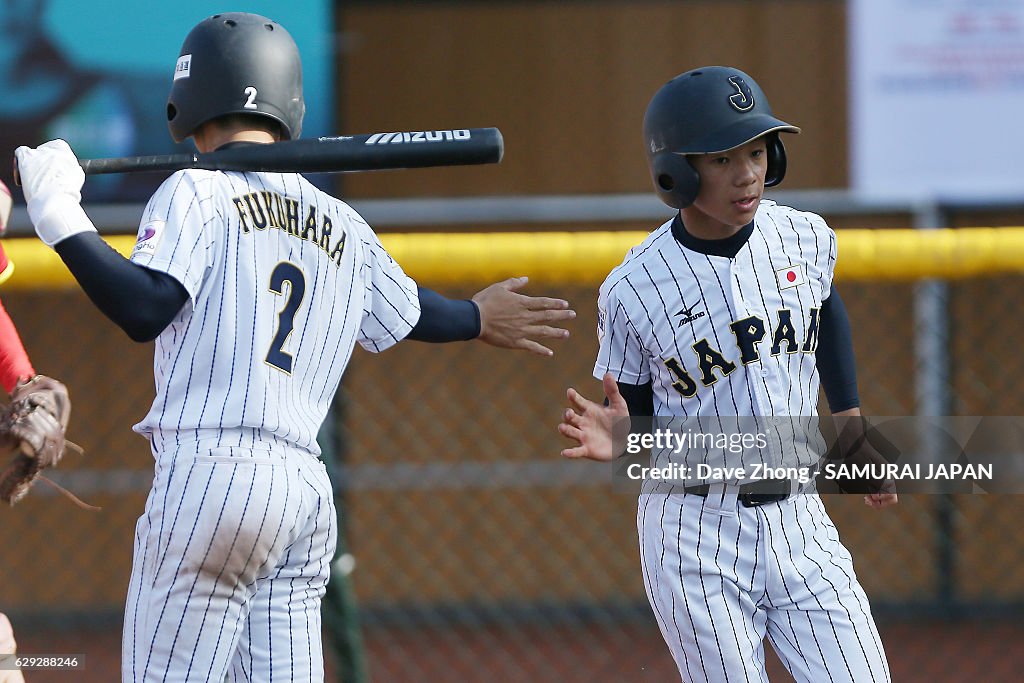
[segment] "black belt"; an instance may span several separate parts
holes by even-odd
[[[792,494],[789,481],[766,482],[762,481],[740,485],[737,499],[744,507],[755,507],[784,500]],[[684,493],[697,495],[703,497],[708,496],[711,491],[711,484],[704,484],[695,486],[683,488]]]

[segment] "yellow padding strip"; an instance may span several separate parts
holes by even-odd
[[[598,285],[628,250],[646,238],[645,232],[603,232],[475,233],[386,233],[380,236],[387,249],[413,278],[428,285],[480,284],[525,274],[535,283]],[[1024,272],[1024,227],[943,229],[930,231],[851,229],[838,231],[838,276],[845,281],[909,281],[925,278],[955,279],[987,275]],[[45,289],[72,286],[74,281],[56,254],[35,238],[5,239],[3,245],[17,271],[3,289]],[[105,239],[118,251],[128,256],[134,244],[135,236],[113,236]]]

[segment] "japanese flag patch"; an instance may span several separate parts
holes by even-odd
[[[805,282],[805,278],[803,268],[801,264],[797,264],[777,270],[776,273],[779,289],[782,290],[798,286]]]

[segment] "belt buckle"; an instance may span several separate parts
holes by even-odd
[[[750,487],[755,490],[739,491],[737,494],[737,500],[745,507],[756,507],[770,503],[779,502],[786,499],[791,495],[790,492],[772,491],[757,491],[755,487]],[[710,486],[706,484],[684,488],[684,492],[702,497],[707,497],[710,492]]]
[[[746,485],[741,488],[748,488],[746,491],[741,490],[738,495],[738,499],[741,504],[746,507],[756,507],[770,503],[780,502],[790,496],[791,492],[788,488],[784,491],[780,490],[776,485],[771,484],[767,485],[762,481]]]
[[[738,497],[741,504],[746,507],[758,507],[770,503],[779,502],[789,497],[789,493],[741,493]]]

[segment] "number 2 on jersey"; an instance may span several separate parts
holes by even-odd
[[[303,272],[295,264],[288,262],[282,262],[275,267],[271,275],[269,290],[276,294],[284,294],[284,283],[289,282],[286,304],[278,314],[278,323],[277,330],[265,359],[267,363],[286,373],[291,375],[293,356],[283,350],[284,345],[293,330],[295,314],[304,297],[305,283]]]

